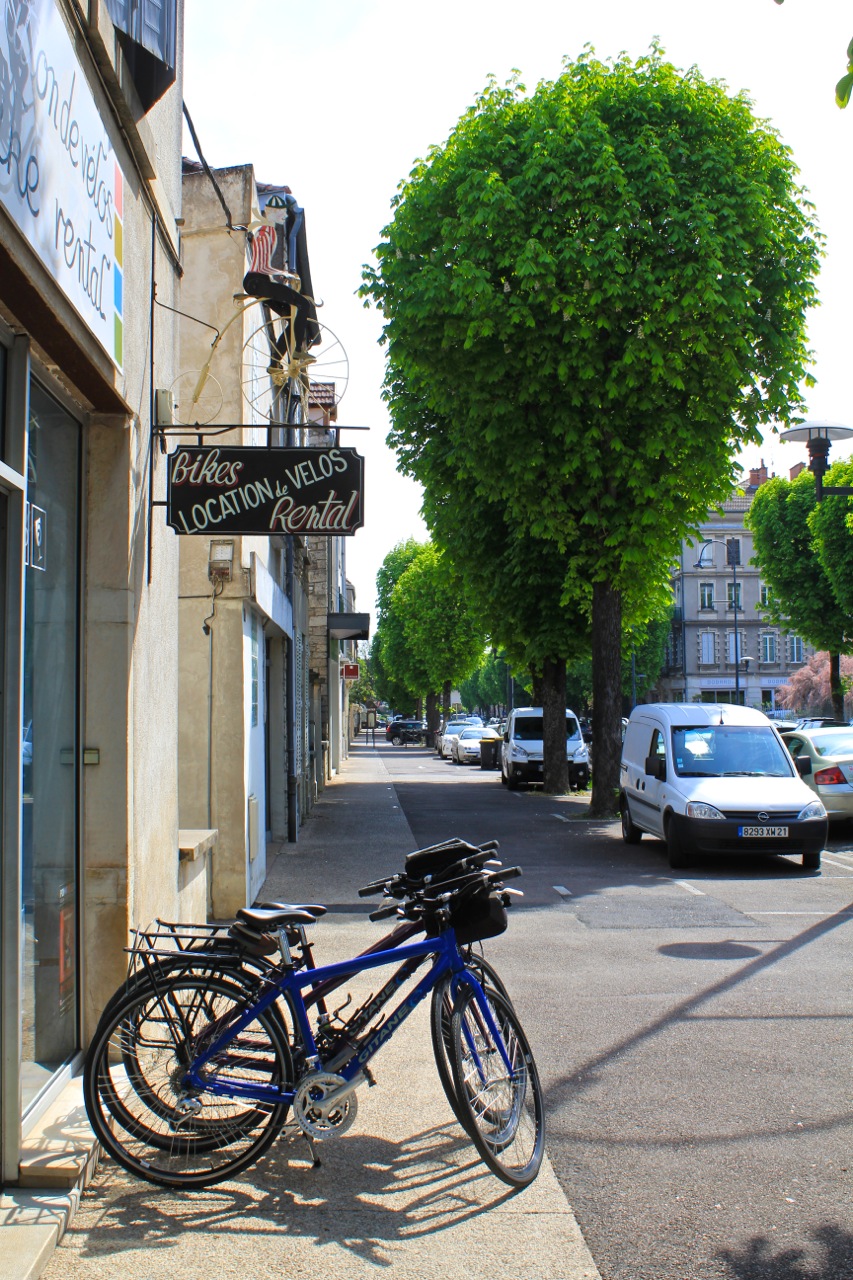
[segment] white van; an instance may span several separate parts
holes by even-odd
[[[623,839],[630,844],[638,843],[645,832],[666,841],[671,868],[686,867],[695,853],[766,853],[800,855],[804,869],[818,870],[829,828],[825,807],[802,780],[774,725],[762,712],[732,704],[648,704],[634,708],[624,738],[620,778],[620,805]]]
[[[512,790],[524,783],[541,783],[543,779],[543,708],[528,707],[513,709],[509,715],[501,747],[501,782]],[[590,774],[588,749],[583,739],[579,723],[573,711],[566,709],[566,749],[569,766],[569,785],[582,790],[588,787]]]

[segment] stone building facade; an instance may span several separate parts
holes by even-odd
[[[764,462],[750,473],[741,491],[732,495],[719,511],[709,512],[696,542],[683,541],[671,580],[675,610],[665,665],[656,693],[664,701],[738,702],[770,712],[775,711],[777,692],[814,652],[796,633],[774,626],[767,617],[768,589],[757,566],[753,564],[753,538],[743,521],[758,488],[769,478]],[[792,478],[802,469],[800,465],[792,473]]]

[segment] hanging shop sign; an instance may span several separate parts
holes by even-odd
[[[122,227],[124,181],[110,139],[55,0],[0,0],[0,202],[42,263],[117,366],[122,367],[123,323]]]
[[[359,663],[343,663],[341,670],[341,675],[344,680],[351,680],[355,681],[359,679]]]
[[[351,448],[180,447],[170,456],[167,483],[167,524],[178,534],[203,535],[244,534],[248,535],[283,534],[349,536],[363,525],[363,458]]]

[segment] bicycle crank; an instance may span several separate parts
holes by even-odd
[[[346,1132],[355,1120],[357,1112],[357,1100],[353,1083],[334,1073],[315,1072],[308,1075],[301,1081],[294,1094],[293,1115],[301,1130],[311,1138],[317,1139]]]

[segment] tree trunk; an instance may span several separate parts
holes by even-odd
[[[452,683],[445,680],[442,691],[442,701],[441,714],[445,717],[449,716],[451,708]]]
[[[541,704],[543,711],[543,791],[548,794],[563,794],[568,790],[569,778],[566,751],[566,660],[555,660],[547,659],[539,685],[541,693]]]
[[[546,677],[544,673],[541,674],[531,667],[531,686],[532,690],[531,705],[535,707],[543,707],[545,698],[545,692],[544,688]]]
[[[606,583],[594,583],[593,588],[592,621],[593,684],[593,741],[591,817],[608,817],[617,813],[622,739],[621,730],[621,593]]]
[[[833,715],[836,720],[843,722],[845,718],[844,711],[844,691],[841,677],[840,654],[831,652],[829,656],[830,674],[830,689]]]
[[[436,730],[438,729],[440,719],[438,705],[438,694],[434,693],[428,693],[426,699],[427,742],[433,742]]]

